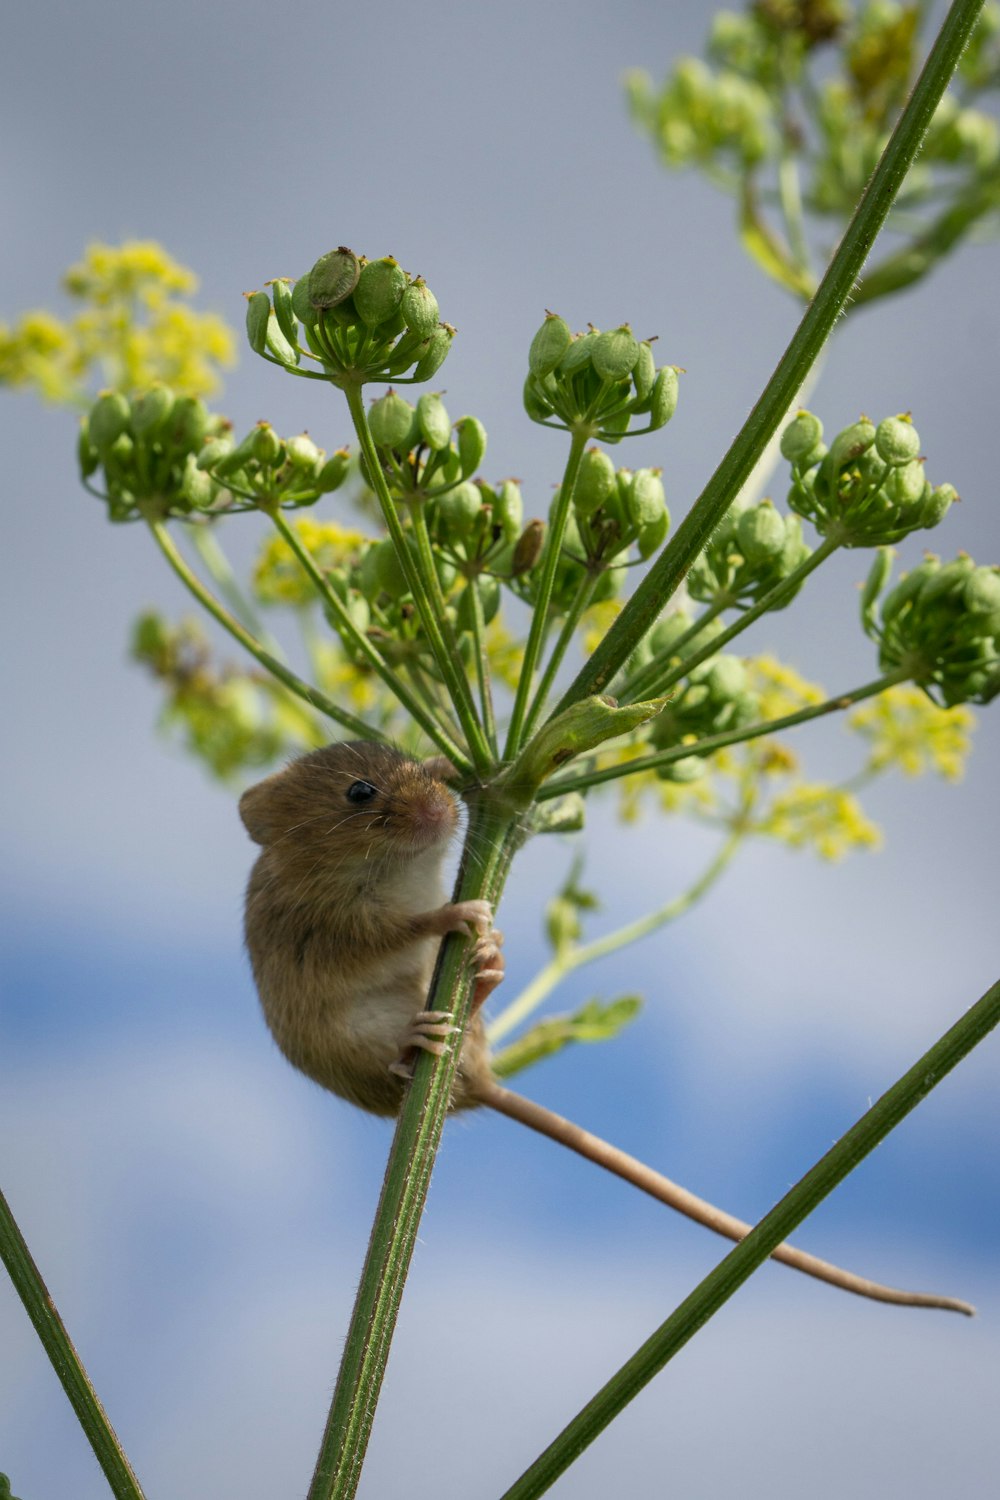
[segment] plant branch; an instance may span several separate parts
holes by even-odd
[[[537,1500],[626,1406],[641,1391],[806,1217],[1000,1021],[1000,985],[999,981],[899,1079],[677,1308],[644,1345],[626,1362],[558,1437],[502,1496],[502,1500]]]

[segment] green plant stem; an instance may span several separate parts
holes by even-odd
[[[717,653],[764,614],[779,607],[794,594],[808,576],[826,561],[843,544],[840,537],[824,539],[807,560],[767,593],[753,606],[740,614],[732,624],[663,675],[651,671],[655,663],[651,663],[638,674],[633,682],[627,683],[621,695],[621,701],[640,701],[648,695],[662,695],[702,662]],[[676,655],[678,643],[667,652],[666,660]]]
[[[0,1192],[0,1255],[23,1305],[116,1499],[121,1500],[143,1500],[143,1492],[56,1308],[4,1196]]]
[[[905,1073],[727,1256],[622,1367],[503,1496],[501,1500],[536,1500],[697,1332],[807,1216],[1000,1021],[1000,985],[999,981]]]
[[[547,631],[549,611],[562,544],[578,473],[587,442],[592,435],[590,429],[572,432],[570,450],[558,498],[549,527],[544,562],[533,607],[533,613],[504,754],[505,761],[515,758],[525,739],[525,722],[536,671]]]
[[[276,528],[299,562],[326,606],[336,620],[341,635],[366,661],[432,740],[452,761],[461,773],[467,775],[472,769],[471,764],[433,712],[432,707],[410,690],[400,676],[391,669],[369,638],[353,621],[346,606],[331,586],[293,526],[289,524],[278,508],[267,511]]]
[[[384,735],[334,703],[321,692],[305,682],[263,648],[239,621],[235,619],[201,582],[188,566],[176,547],[164,522],[147,516],[152,535],[173,571],[210,615],[269,672],[300,698],[362,739],[385,739]]]
[[[543,710],[556,675],[582,616],[589,605],[600,578],[600,573],[588,571],[567,613],[529,710],[524,729],[524,740],[529,739]]]
[[[346,384],[342,387],[361,448],[369,480],[378,498],[383,517],[414,600],[422,626],[464,732],[472,760],[480,774],[492,769],[492,757],[472,699],[470,688],[461,663],[448,649],[429,591],[432,587],[431,574],[436,578],[432,563],[428,575],[425,559],[418,568],[409,546],[396,508],[388,489],[365,412],[361,387],[355,384]]]
[[[421,1052],[398,1121],[333,1400],[307,1500],[349,1500],[356,1492],[405,1280],[451,1093],[459,1049],[459,1041],[442,1059]],[[520,835],[520,813],[482,794],[470,804],[469,821],[454,899],[484,897],[496,904]],[[472,986],[468,940],[452,936],[443,943],[427,1007],[451,1011],[457,1026],[464,1027],[469,1011]]]
[[[804,278],[813,279],[808,243],[805,235],[798,167],[793,153],[786,144],[782,149],[778,167],[778,185],[782,213],[785,223],[789,247],[796,265]]]
[[[229,609],[273,656],[282,658],[281,648],[267,630],[252,603],[246,596],[216,536],[214,527],[193,525],[187,529],[193,544]]]
[[[654,911],[591,942],[574,946],[553,957],[515,999],[491,1021],[487,1028],[487,1038],[491,1045],[501,1040],[531,1015],[555,988],[573,971],[639,940],[675,920],[692,908],[712,887],[728,866],[745,836],[743,828],[736,828],[726,839],[700,876],[682,893]]]
[[[561,777],[540,787],[536,795],[539,800],[546,800],[644,771],[657,770],[692,756],[708,756],[720,749],[788,729],[834,712],[842,711],[911,677],[910,668],[899,668],[864,686],[788,715],[747,727],[718,734],[693,743],[679,746],[602,769]]]
[[[473,627],[472,631],[478,687],[480,698],[482,720],[492,753],[496,759],[499,753],[495,715],[492,694],[489,660],[485,637],[485,623],[481,599],[476,580],[472,578],[466,580],[466,595],[469,599]]]
[[[600,644],[554,709],[553,717],[578,700],[602,692],[649,629],[737,495],[801,385],[841,313],[908,170],[981,10],[981,0],[954,0],[906,106],[814,296],[764,392],[693,507]]]

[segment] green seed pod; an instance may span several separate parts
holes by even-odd
[[[597,330],[592,330],[583,335],[573,335],[554,373],[560,376],[570,375],[591,364],[592,353],[599,334]]]
[[[100,463],[100,456],[95,446],[91,443],[88,430],[87,418],[81,418],[77,444],[77,459],[82,479],[87,479],[96,471]]]
[[[670,522],[669,513],[665,505],[663,511],[657,519],[639,527],[637,542],[637,547],[640,557],[645,560],[654,554],[659,548],[668,533]]]
[[[211,472],[220,461],[233,453],[235,445],[231,435],[227,433],[210,439],[202,446],[197,456],[196,462],[199,469]]]
[[[451,424],[449,415],[439,394],[426,393],[419,397],[416,408],[418,428],[423,441],[433,450],[439,452],[448,448],[451,440]]]
[[[625,379],[630,375],[639,358],[639,345],[629,326],[625,324],[612,331],[600,334],[594,342],[591,355],[594,370],[603,379],[616,381]]]
[[[374,402],[370,408],[368,418],[373,439],[379,446],[402,450],[406,447],[414,424],[415,409],[411,404],[390,388],[386,395]]]
[[[390,538],[378,543],[372,550],[374,575],[380,591],[384,592],[397,599],[409,592],[409,587],[402,564]]]
[[[175,447],[188,450],[199,449],[204,439],[213,425],[213,419],[204,403],[197,397],[182,397],[175,400],[170,419],[170,436]]]
[[[511,569],[513,577],[519,577],[531,571],[538,561],[544,546],[546,530],[545,523],[537,518],[528,523],[518,540],[514,550]]]
[[[404,291],[400,303],[400,309],[405,325],[417,338],[422,339],[429,337],[437,326],[439,318],[439,305],[434,295],[421,276],[416,278]]]
[[[545,422],[551,419],[554,409],[540,389],[537,379],[530,374],[526,378],[523,389],[523,403],[525,411],[531,420],[538,422]]]
[[[878,547],[861,593],[861,616],[864,627],[869,634],[873,631],[875,619],[874,610],[875,603],[885,587],[891,573],[892,567],[893,550],[889,547]]]
[[[785,546],[785,520],[768,499],[747,509],[739,516],[736,530],[737,544],[744,558],[751,566],[765,563],[781,555]]]
[[[908,416],[885,418],[877,427],[875,437],[875,445],[878,453],[885,462],[893,464],[905,464],[917,458],[920,448],[920,440],[917,432]]]
[[[660,476],[661,470],[644,468],[635,471],[625,497],[626,509],[629,521],[640,529],[658,524],[667,510],[664,489]]]
[[[966,611],[974,615],[990,615],[1000,613],[1000,568],[994,567],[980,566],[973,569],[966,582],[962,594],[962,602]]]
[[[428,350],[416,363],[413,373],[416,381],[423,381],[431,378],[440,369],[448,355],[456,330],[448,323],[440,323],[432,334]]]
[[[786,460],[795,465],[803,465],[813,456],[822,439],[823,425],[819,418],[805,409],[799,411],[795,417],[785,428],[780,441],[780,451]]]
[[[150,387],[131,402],[131,430],[136,437],[148,437],[159,431],[170,417],[174,403],[173,392],[165,385],[157,384]]]
[[[298,340],[298,322],[293,305],[293,298],[290,283],[287,278],[277,278],[270,283],[275,317],[282,334],[290,346],[294,347]]]
[[[294,366],[299,363],[300,357],[297,342],[289,342],[282,331],[276,315],[272,313],[268,320],[266,335],[266,347],[277,360],[286,366]]]
[[[193,455],[189,453],[181,486],[181,493],[191,506],[199,510],[208,510],[214,503],[217,493],[216,485],[209,474],[199,469]]]
[[[88,421],[88,428],[90,440],[100,453],[113,444],[120,435],[128,430],[131,416],[130,406],[125,397],[120,392],[105,391],[98,398],[91,410]]]
[[[519,485],[513,480],[505,480],[500,485],[493,503],[493,521],[501,527],[505,542],[513,542],[520,535],[523,519],[523,501]]]
[[[316,445],[306,432],[286,439],[284,444],[288,461],[295,468],[312,475],[320,470],[325,458],[324,451]]]
[[[555,370],[568,349],[572,340],[571,331],[563,319],[557,315],[546,311],[545,320],[534,336],[529,351],[528,360],[530,373],[541,378]]]
[[[614,465],[609,456],[596,446],[585,451],[582,457],[573,496],[573,504],[578,516],[590,516],[604,505],[616,488],[616,477]]]
[[[483,497],[479,487],[467,481],[457,485],[434,502],[437,521],[437,533],[441,540],[464,542],[474,534],[482,511]]]
[[[267,293],[260,291],[256,291],[247,296],[246,331],[251,350],[259,354],[265,353],[268,321],[271,313],[271,303]]]
[[[892,507],[909,507],[926,500],[930,494],[930,486],[926,478],[923,464],[915,459],[908,462],[901,462],[890,470],[882,486],[882,492]]]
[[[350,464],[350,451],[346,448],[341,448],[332,454],[321,467],[315,479],[315,487],[322,493],[332,492],[340,487],[347,475]]]
[[[704,680],[712,699],[717,701],[735,699],[746,691],[746,669],[742,660],[738,656],[722,654],[706,665],[707,669]]]
[[[314,265],[308,275],[308,295],[311,306],[317,309],[332,309],[345,300],[357,287],[361,271],[360,261],[349,248],[342,246],[320,257]]]
[[[651,345],[647,340],[639,343],[639,355],[632,373],[632,377],[637,399],[641,403],[645,403],[652,391],[656,378],[656,373],[655,361]]]
[[[283,461],[284,455],[283,445],[278,435],[270,424],[265,421],[259,421],[252,432],[252,457],[264,468],[275,468]]]
[[[876,430],[874,425],[866,418],[862,418],[837,434],[832,443],[826,461],[832,471],[840,470],[855,462],[871,448],[874,443]]]
[[[921,525],[925,528],[929,529],[937,526],[947,513],[953,503],[958,500],[958,493],[952,485],[946,483],[932,489],[925,499],[921,514]]]
[[[487,435],[483,424],[473,416],[464,416],[455,425],[458,438],[458,452],[462,477],[467,478],[475,473],[483,461],[487,444]]]
[[[361,271],[353,291],[353,300],[358,316],[367,327],[372,328],[390,319],[398,312],[408,281],[406,274],[392,256],[369,262]]]
[[[488,625],[496,615],[499,609],[501,600],[499,580],[485,575],[477,580],[470,580],[459,596],[456,612],[456,625],[461,632],[471,632],[474,627],[473,602],[471,596],[472,589],[477,589],[483,616],[483,623]]]
[[[308,329],[314,326],[318,317],[318,312],[311,302],[309,289],[310,285],[308,274],[295,280],[291,288],[291,305],[294,316]]]
[[[666,425],[676,411],[679,389],[678,373],[675,367],[664,366],[658,372],[648,402],[651,431]]]
[[[929,559],[903,575],[895,586],[886,596],[882,603],[881,614],[883,622],[888,624],[912,601],[921,593],[923,589],[939,572],[941,562],[936,558]]]

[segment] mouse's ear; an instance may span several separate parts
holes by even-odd
[[[259,844],[266,845],[272,839],[272,820],[271,816],[275,786],[282,773],[278,773],[247,789],[240,798],[239,807],[239,814],[250,837]]]

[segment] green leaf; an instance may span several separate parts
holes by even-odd
[[[519,795],[532,792],[548,777],[576,757],[610,740],[627,734],[660,713],[668,699],[663,698],[621,706],[613,698],[594,696],[579,701],[545,724],[524,749],[505,777],[508,787]]]
[[[625,995],[606,1003],[594,998],[573,1014],[547,1018],[537,1023],[520,1038],[493,1056],[491,1063],[494,1074],[500,1078],[508,1078],[573,1043],[605,1041],[613,1039],[636,1018],[642,1006],[642,998],[637,995]]]

